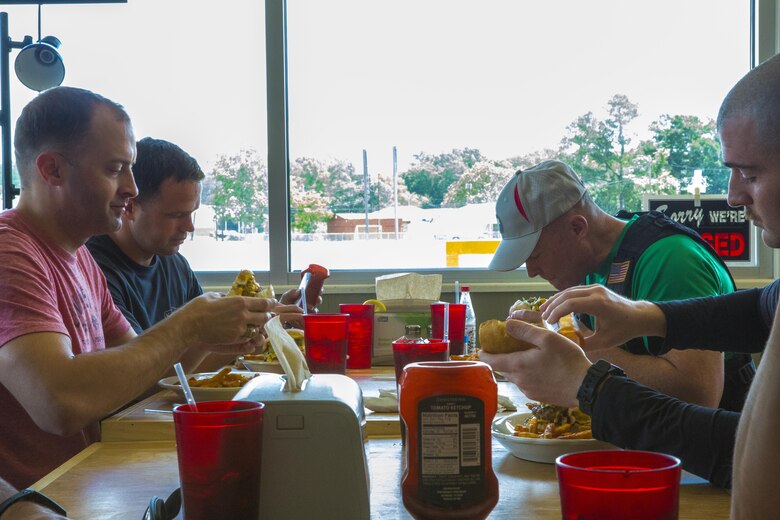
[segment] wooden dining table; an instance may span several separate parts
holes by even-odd
[[[90,446],[32,486],[60,503],[73,519],[139,519],[152,496],[166,497],[179,486],[177,458],[171,413],[165,412],[182,398],[169,390],[153,395],[102,421],[102,442]],[[492,446],[492,464],[499,481],[500,498],[489,519],[561,519],[561,513],[555,466],[518,459],[494,439]],[[371,486],[370,497],[371,518],[375,520],[411,518],[403,506],[400,485],[402,470],[402,448],[398,413],[368,413],[366,419],[367,438],[364,445],[367,456]],[[697,477],[683,472],[680,490],[680,519],[725,519],[729,518],[730,497],[726,491],[714,487]],[[377,396],[379,388],[393,388],[392,367],[378,367],[370,370],[348,371],[348,375],[358,382],[365,396]],[[508,397],[520,407],[526,399],[513,384],[499,382],[499,393]],[[304,498],[305,490],[298,490]]]

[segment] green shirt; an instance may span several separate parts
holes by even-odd
[[[664,301],[718,295],[733,292],[735,288],[727,271],[707,248],[683,234],[675,234],[658,240],[646,249],[635,265],[631,282],[631,293],[629,297],[633,300]],[[626,225],[599,270],[586,276],[585,283],[606,285],[612,263],[617,252],[628,229],[639,216],[634,216]]]

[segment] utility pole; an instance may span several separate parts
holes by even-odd
[[[396,146],[393,146],[393,178],[392,185],[393,193],[394,215],[394,230],[395,240],[398,240],[399,236],[398,237],[399,230],[397,212],[398,199],[397,190],[397,151]]]
[[[365,223],[365,228],[364,233],[367,240],[369,237],[369,219],[368,215],[369,199],[369,183],[367,161],[367,153],[365,149],[363,149],[363,172],[364,194]]]

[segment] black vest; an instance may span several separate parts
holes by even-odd
[[[629,227],[613,260],[605,286],[614,292],[630,299],[635,299],[632,293],[632,283],[634,268],[637,262],[646,249],[659,240],[671,235],[682,234],[690,238],[700,244],[713,255],[729,275],[732,284],[737,287],[725,263],[709,244],[695,231],[690,228],[672,220],[662,213],[657,211],[637,213],[631,213],[621,210],[616,216],[622,219],[629,219],[638,213],[639,217]],[[635,354],[647,354],[642,338],[636,338],[627,343],[628,351]],[[648,338],[648,342],[661,341],[660,338]]]
[[[641,256],[649,246],[661,239],[676,234],[681,234],[689,237],[707,249],[725,269],[736,289],[736,285],[725,263],[709,244],[696,232],[690,228],[672,220],[659,211],[632,213],[621,210],[616,216],[622,219],[629,219],[638,214],[639,216],[631,225],[626,232],[610,267],[610,271],[605,286],[614,292],[628,298],[633,299],[632,282],[634,267]],[[737,411],[741,409],[755,371],[751,355],[745,354],[733,354],[725,364],[725,373],[726,377],[721,407]],[[643,338],[635,338],[626,344],[627,350],[634,354],[647,354]],[[653,346],[662,344],[663,338],[647,337],[650,352],[657,351]],[[586,317],[585,322],[593,326],[592,320]]]

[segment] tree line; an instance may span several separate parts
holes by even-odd
[[[546,159],[557,159],[569,163],[581,177],[595,201],[608,212],[615,213],[620,209],[640,210],[643,193],[674,194],[683,193],[696,170],[701,170],[709,193],[727,193],[729,171],[721,164],[719,147],[714,120],[687,115],[662,115],[649,125],[649,138],[634,143],[626,128],[639,116],[638,106],[622,94],[615,94],[607,103],[606,117],[600,119],[591,112],[581,115],[566,127],[563,137],[557,147],[499,160],[487,158],[477,149],[465,148],[439,154],[417,153],[410,167],[398,175],[398,204],[425,208],[460,207],[468,203],[494,202],[502,187],[516,170],[528,168]],[[351,163],[342,160],[301,157],[290,163],[291,225],[293,230],[304,233],[314,232],[337,213],[365,212],[363,177]],[[204,203],[211,204],[220,223],[230,222],[240,231],[252,228],[262,231],[266,226],[268,199],[267,166],[256,150],[248,150],[237,154],[220,156],[204,183]],[[380,175],[369,185],[368,210],[374,211],[393,204],[392,179],[390,175]]]

